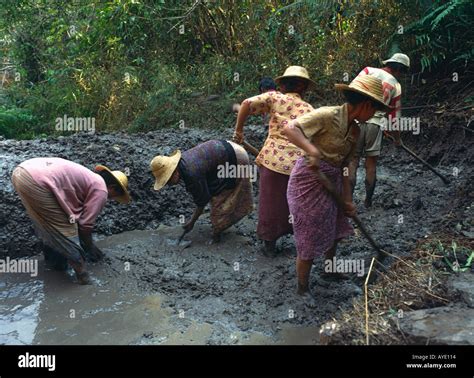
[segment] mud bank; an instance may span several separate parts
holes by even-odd
[[[8,331],[1,336],[4,343],[130,343],[134,344],[187,343],[214,344],[249,343],[317,343],[319,326],[350,305],[352,299],[362,294],[362,279],[353,274],[348,281],[333,282],[322,278],[323,262],[317,259],[311,277],[311,287],[319,302],[316,308],[309,308],[295,296],[295,249],[291,236],[279,242],[282,253],[274,259],[264,257],[259,251],[260,244],[255,235],[256,212],[226,231],[220,244],[209,245],[210,227],[207,214],[200,219],[196,227],[186,238],[192,244],[184,250],[173,244],[180,232],[179,215],[190,216],[192,209],[190,198],[179,188],[167,188],[158,194],[151,190],[153,182],[148,163],[157,153],[171,153],[176,148],[185,149],[210,138],[227,138],[233,133],[230,129],[222,132],[197,130],[159,131],[143,134],[76,135],[36,141],[0,141],[0,154],[2,158],[1,187],[0,255],[12,257],[38,255],[40,247],[25,212],[9,181],[10,172],[21,161],[34,156],[61,156],[91,168],[99,162],[115,169],[128,169],[133,202],[129,207],[108,203],[99,218],[96,228],[98,243],[107,255],[105,260],[90,267],[96,283],[90,287],[75,286],[71,276],[39,268],[42,274],[34,279],[1,279],[1,295],[8,300],[0,310],[0,318]],[[387,250],[399,256],[408,255],[416,242],[433,232],[442,230],[454,235],[472,232],[472,142],[459,132],[454,131],[443,136],[451,142],[443,149],[442,144],[412,147],[444,174],[453,178],[449,187],[405,153],[386,143],[381,159],[373,208],[369,211],[363,208],[363,168],[359,173],[355,199],[362,220],[374,237]],[[340,244],[338,254],[346,258],[364,260],[366,270],[373,252],[366,241],[356,230],[356,234]],[[264,137],[264,128],[250,127],[246,131],[252,144],[260,146]],[[70,309],[77,309],[75,323],[68,319]],[[28,324],[29,331],[19,332],[20,324]],[[22,319],[37,315],[37,322]],[[257,194],[258,181],[253,188]]]

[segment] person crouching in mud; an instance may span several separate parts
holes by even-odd
[[[347,218],[356,214],[356,209],[352,199],[352,192],[348,174],[343,176],[343,170],[348,164],[355,150],[356,143],[360,129],[355,121],[364,122],[373,116],[376,110],[386,111],[390,109],[385,105],[381,80],[372,76],[359,76],[348,85],[337,83],[336,88],[342,91],[347,101],[341,106],[322,107],[304,115],[291,122],[284,128],[283,132],[290,142],[299,147],[306,153],[306,157],[300,157],[290,175],[287,194],[289,208],[293,218],[293,228],[297,251],[296,267],[298,282],[298,294],[302,295],[308,304],[315,305],[309,290],[309,278],[313,260],[324,253],[326,259],[332,259],[335,255],[338,241],[352,234],[353,230]],[[345,208],[341,210],[322,184],[317,174],[318,169],[333,182],[345,201]]]
[[[216,242],[220,240],[220,236],[223,231],[253,211],[253,204],[250,177],[235,177],[235,172],[242,171],[251,172],[248,155],[242,146],[230,141],[220,140],[210,140],[181,153],[178,149],[170,156],[156,156],[150,163],[151,170],[156,179],[154,186],[154,190],[158,191],[166,185],[176,185],[181,182],[185,185],[187,192],[191,194],[196,207],[190,220],[183,225],[184,231],[188,232],[192,230],[197,220],[203,212],[206,205],[210,202],[211,207],[210,216],[213,232],[212,241]],[[227,169],[232,166],[248,167],[248,169]]]
[[[96,262],[103,257],[102,251],[93,243],[92,232],[96,219],[109,197],[121,203],[127,203],[131,200],[127,190],[128,182],[127,176],[119,171],[110,171],[107,167],[100,165],[96,167],[94,172],[79,164],[60,158],[50,158],[34,158],[23,162],[14,169],[12,176],[13,185],[34,224],[35,230],[42,241],[44,246],[45,260],[53,263],[55,268],[59,270],[66,270],[68,262],[72,267],[80,284],[89,284],[90,280],[85,263],[87,258]]]

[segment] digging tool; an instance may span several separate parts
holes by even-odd
[[[390,254],[382,249],[378,245],[367,230],[362,222],[357,215],[351,217],[361,232],[366,238],[369,242],[373,249],[377,252],[378,256],[377,258],[380,262]],[[339,208],[344,209],[345,204],[343,199],[337,192],[333,184],[325,174],[319,170],[315,170],[321,182],[326,189],[337,204]]]
[[[416,159],[426,166],[428,168],[439,177],[440,177],[446,186],[450,183],[450,180],[439,172],[432,166],[427,162],[421,158],[415,153],[412,150],[405,146],[402,140],[400,140],[400,147],[402,148]],[[395,142],[395,140],[392,136],[388,136],[389,139],[393,142]]]
[[[241,144],[246,150],[255,156],[258,156],[259,152],[260,151],[249,143],[244,140]]]
[[[180,252],[181,252],[185,249],[191,245],[191,241],[185,241],[182,246],[181,243],[182,242],[184,237],[189,231],[186,230],[185,229],[178,240],[177,246],[180,247]]]
[[[178,246],[182,240],[187,233],[188,232],[187,230],[183,230],[183,232],[179,238],[177,244]]]
[[[176,246],[177,248],[180,252],[191,245],[191,242],[189,241],[184,242],[183,245],[180,245],[183,240],[184,236],[189,232],[185,230],[184,230],[182,234],[180,236],[178,240],[169,240],[168,243],[169,245]]]

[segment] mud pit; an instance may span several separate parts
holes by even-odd
[[[255,256],[245,238],[228,232],[225,239],[236,249],[231,249],[226,245],[208,246],[206,236],[210,226],[202,225],[193,231],[192,246],[182,251],[171,245],[170,240],[175,240],[181,230],[165,226],[156,231],[131,231],[105,238],[97,243],[108,256],[103,262],[90,265],[94,285],[83,287],[75,284],[72,272],[68,274],[52,271],[40,261],[40,277],[26,280],[20,275],[10,276],[1,291],[4,302],[2,311],[3,323],[0,339],[2,343],[75,344],[260,344],[287,343],[310,344],[318,342],[317,326],[299,327],[297,322],[288,316],[288,308],[298,311],[293,298],[280,299],[271,291],[266,299],[257,294],[259,284],[270,280],[269,272],[285,264],[269,265],[264,257]],[[293,295],[291,280],[284,280],[284,296]],[[271,318],[262,316],[273,307]],[[235,270],[235,262],[239,262],[239,270]],[[262,282],[257,276],[267,277]]]
[[[352,298],[362,294],[362,280],[354,274],[351,280],[335,282],[321,278],[322,260],[315,261],[310,285],[319,302],[316,308],[306,307],[295,294],[295,249],[291,236],[280,241],[281,255],[274,259],[264,257],[259,251],[260,245],[255,235],[256,213],[226,231],[220,243],[209,246],[210,228],[207,213],[200,219],[194,230],[184,238],[192,243],[185,250],[173,243],[180,235],[179,217],[191,215],[192,205],[187,194],[175,187],[156,194],[151,189],[153,181],[147,164],[157,153],[169,153],[176,147],[185,149],[207,139],[228,137],[231,132],[185,130],[172,135],[165,131],[134,135],[118,134],[86,136],[82,135],[30,142],[0,141],[3,168],[0,183],[2,190],[0,230],[0,250],[4,256],[18,257],[38,254],[40,247],[22,207],[9,182],[9,176],[17,163],[34,156],[58,156],[67,158],[92,168],[97,162],[119,169],[130,168],[130,191],[135,202],[129,207],[108,203],[98,220],[96,229],[98,244],[108,256],[104,261],[90,266],[95,285],[83,287],[75,284],[72,276],[49,270],[40,260],[40,275],[35,278],[10,274],[1,276],[0,343],[71,344],[275,344],[317,344],[319,326],[350,305]],[[434,164],[442,162],[437,168],[445,175],[451,175],[455,166],[460,173],[448,187],[402,152],[388,145],[381,159],[373,210],[363,209],[363,170],[359,171],[358,184],[355,199],[361,218],[378,242],[387,250],[401,256],[408,254],[416,241],[435,231],[469,232],[470,197],[465,195],[472,192],[470,156],[445,153],[436,143],[422,156]],[[339,245],[338,255],[350,259],[365,259],[367,268],[372,252],[363,237],[357,234]],[[247,128],[253,144],[262,145],[264,129]],[[70,318],[71,310],[75,310],[75,318]],[[253,191],[257,194],[258,182]]]

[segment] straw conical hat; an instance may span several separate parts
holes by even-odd
[[[127,187],[128,189],[128,179],[126,175],[122,172],[120,171],[112,171],[108,168],[106,166],[100,165],[95,166],[95,171],[99,172],[104,171],[108,172],[115,180],[118,185],[120,186],[124,193],[122,196],[120,196],[114,197],[114,199],[121,203],[126,203],[130,202],[130,197]]]
[[[299,66],[290,66],[285,70],[284,74],[274,79],[275,82],[279,84],[280,79],[287,77],[294,77],[303,79],[307,80],[310,84],[310,88],[316,86],[316,83],[311,79],[310,78],[308,72],[305,67]]]
[[[383,105],[387,111],[393,109],[389,105],[385,103],[384,98],[383,82],[380,79],[370,75],[358,75],[349,85],[343,84],[335,84],[335,89],[342,91],[350,91],[358,93],[368,97],[373,100]]]
[[[180,160],[181,156],[181,151],[177,150],[170,155],[172,156],[158,156],[154,157],[150,164],[150,168],[152,172],[156,179],[154,186],[154,190],[159,190],[165,186],[171,177],[177,166]]]

